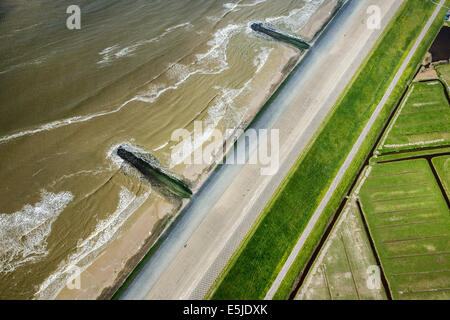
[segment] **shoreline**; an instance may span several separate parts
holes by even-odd
[[[343,6],[347,0],[330,0],[327,2],[325,1],[311,17],[311,22],[309,25],[308,23],[297,32],[300,37],[306,41],[314,44],[321,34],[326,27]]]
[[[184,199],[180,207],[174,209],[163,218],[152,224],[150,219],[154,215],[148,214],[153,208],[152,204],[146,203],[134,213],[122,226],[118,236],[112,241],[107,246],[85,269],[81,274],[81,283],[89,281],[90,286],[81,290],[70,290],[66,287],[62,288],[56,295],[56,299],[110,299],[122,285],[139,264],[153,249],[158,242],[165,239],[169,230],[182,215],[190,201]],[[263,89],[253,90],[245,118],[235,130],[247,128],[263,109],[272,96],[295,69],[305,56],[305,52],[295,50],[288,46],[282,46],[279,50],[285,52],[282,59],[269,58],[268,64],[277,64],[269,71],[272,75],[269,82],[263,79],[266,85]],[[325,25],[334,17],[329,15],[329,4],[338,0],[330,0],[326,5],[322,4],[300,31],[306,28],[313,29],[308,24],[318,22],[312,18],[319,16]],[[196,193],[211,176],[218,166],[217,162],[205,170],[195,182],[194,189]],[[231,135],[224,144],[231,148],[238,137]],[[105,270],[111,272],[105,277]],[[259,80],[257,75],[252,81]],[[324,24],[316,32],[320,32]],[[118,250],[122,254],[115,254]],[[124,256],[123,252],[128,252]]]
[[[195,208],[186,213],[186,225],[195,224],[187,219],[195,219],[199,214],[203,217],[195,232],[184,237],[185,248],[182,244],[175,258],[171,259],[168,267],[160,267],[169,254],[149,262],[121,298],[126,299],[202,299],[227,266],[231,257],[236,256],[242,242],[247,238],[252,226],[259,220],[261,211],[277,189],[284,177],[302,152],[340,94],[352,77],[359,64],[363,62],[368,50],[378,37],[381,31],[374,31],[368,34],[361,32],[345,37],[342,31],[351,30],[356,26],[361,30],[366,26],[359,23],[359,18],[365,15],[364,6],[353,0],[336,17],[298,67],[274,97],[270,108],[252,124],[252,128],[278,128],[280,132],[280,169],[278,174],[270,177],[259,175],[259,166],[247,164],[239,168],[229,166],[222,168],[210,183],[212,188],[210,193],[204,192],[203,197],[199,198]],[[162,249],[168,250],[179,245],[174,236],[174,242]],[[391,6],[383,3],[382,7],[386,11]],[[339,64],[332,63],[337,59],[346,62]],[[152,274],[156,272],[161,272],[157,279]],[[323,68],[324,64],[329,64],[330,68]],[[188,233],[179,228],[179,232]],[[236,285],[237,290],[243,287]]]
[[[155,244],[164,236],[184,210],[191,200],[182,200],[181,206],[172,210],[166,217],[158,221],[153,222],[154,210],[152,204],[146,203],[134,213],[124,224],[115,239],[110,242],[107,246],[81,273],[81,283],[89,283],[89,287],[78,290],[69,290],[66,285],[56,294],[55,299],[110,299],[122,285],[137,266],[144,259]],[[252,100],[246,112],[246,118],[235,130],[246,128],[257,115],[266,102],[289,75],[304,55],[289,47],[283,47],[279,49],[286,55],[283,60],[287,62],[279,64],[279,59],[273,59],[272,64],[278,65],[277,69],[270,71],[276,75],[268,84],[272,92],[261,90],[251,95]],[[201,188],[215,170],[219,164],[215,163],[199,176],[193,188],[194,194]],[[231,148],[237,139],[236,135],[232,135],[223,144]],[[105,270],[109,270],[113,272],[113,277],[102,277]],[[183,174],[196,169],[187,167]],[[122,254],[114,254],[114,251],[120,251]],[[121,252],[127,252],[126,256]],[[149,230],[152,235],[148,236]],[[294,59],[295,64],[291,63]],[[268,60],[267,64],[272,63]]]
[[[181,206],[163,219],[156,222],[153,226],[151,225],[152,207],[138,209],[129,220],[124,223],[118,236],[108,246],[81,274],[81,282],[90,282],[89,290],[70,290],[66,287],[61,288],[55,299],[110,299],[122,285],[137,266],[144,259],[155,244],[162,239],[182,213],[191,200],[183,200]],[[289,75],[298,63],[303,55],[289,47],[284,47],[280,50],[289,53],[287,63],[280,65],[276,71],[280,76],[272,79],[270,86],[273,91],[264,94],[264,90],[260,90],[249,106],[246,119],[236,130],[248,125],[257,115],[266,102]],[[194,194],[201,188],[218,166],[217,162],[197,180],[193,189]],[[106,268],[111,265],[121,266],[121,270],[114,270],[114,280],[100,278]],[[135,252],[126,256],[114,255],[111,251],[123,251],[123,247],[128,247],[126,252]],[[231,148],[238,137],[232,136],[224,144]],[[149,229],[138,227],[144,225],[151,228],[151,236],[147,236]],[[288,66],[292,59],[295,59],[295,64]],[[99,283],[92,279],[102,279]],[[158,224],[165,227],[159,228]]]

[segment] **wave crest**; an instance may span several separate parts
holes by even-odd
[[[51,231],[51,226],[60,214],[73,199],[73,195],[69,192],[51,193],[44,190],[41,194],[41,201],[33,205],[25,205],[22,210],[11,214],[0,214],[0,273],[5,273],[13,271],[18,267],[29,262],[35,262],[47,255],[47,239]]]
[[[119,196],[119,200],[116,211],[106,219],[99,221],[94,231],[85,239],[79,239],[75,252],[68,257],[66,261],[61,262],[60,267],[42,283],[35,297],[39,299],[53,299],[68,282],[73,274],[74,268],[80,268],[81,271],[87,268],[101,251],[104,246],[112,241],[125,221],[145,202],[150,194],[151,190],[146,193],[139,196],[136,195],[125,187],[122,187]]]

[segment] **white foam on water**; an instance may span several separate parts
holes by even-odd
[[[120,169],[124,161],[124,160],[117,155],[116,151],[118,147],[122,145],[122,143],[120,143],[111,146],[107,153],[106,158],[110,160],[113,165],[114,168],[116,169]]]
[[[41,57],[32,60],[28,62],[21,63],[16,65],[13,65],[4,70],[0,71],[0,74],[4,74],[17,69],[35,65],[39,65],[43,63],[47,58],[48,57]]]
[[[218,30],[214,33],[212,40],[208,41],[208,45],[211,47],[206,53],[197,55],[198,60],[201,61],[208,59],[215,59],[219,58],[221,60],[221,64],[226,64],[226,51],[229,41],[233,35],[237,33],[242,30],[243,26],[244,25],[230,24],[225,27]]]
[[[18,138],[51,130],[70,125],[89,121],[96,118],[113,114],[120,111],[131,102],[136,101],[147,103],[153,103],[163,94],[171,90],[175,90],[186,81],[194,75],[199,74],[219,74],[228,69],[227,53],[226,53],[229,41],[235,35],[243,30],[249,33],[249,27],[244,24],[241,25],[231,24],[216,31],[208,44],[211,47],[204,53],[196,55],[196,61],[186,66],[180,65],[175,67],[180,73],[173,84],[162,84],[153,85],[145,92],[135,96],[113,109],[86,115],[72,117],[47,123],[34,128],[25,130],[0,137],[0,144],[5,143]],[[104,55],[103,60],[110,61],[112,56],[119,52],[124,53],[126,48],[120,49],[118,45],[113,45],[102,50],[99,54]],[[168,28],[163,34],[153,39],[145,40],[147,42],[162,38],[166,34],[176,29],[192,25],[188,22]],[[304,8],[293,10],[287,17],[270,18],[274,21],[290,21],[295,15],[296,10],[301,10]],[[315,12],[311,8],[315,8],[312,4],[320,4],[322,0],[312,0],[305,6],[310,5],[309,11]],[[308,17],[313,13],[301,14]]]
[[[99,113],[90,114],[82,116],[76,116],[64,119],[51,122],[32,129],[25,130],[8,135],[0,137],[0,144],[2,144],[21,137],[31,135],[42,132],[51,130],[69,125],[74,124],[85,122],[91,120],[95,118],[104,116],[116,113],[120,111],[128,104],[132,102],[137,100],[137,97],[133,97],[120,105],[116,108],[111,110],[98,112]]]
[[[111,170],[113,168],[106,169],[102,167],[98,167],[97,169],[93,170],[82,170],[72,173],[63,175],[58,178],[51,183],[50,182],[49,187],[53,188],[57,184],[63,181],[64,180],[84,175],[91,176],[99,175]],[[37,175],[40,170],[34,174],[33,175],[33,176]]]
[[[191,157],[195,150],[201,147],[204,143],[210,139],[220,121],[225,118],[227,108],[232,108],[233,100],[242,90],[238,90],[225,88],[220,88],[222,94],[217,97],[217,102],[207,110],[208,116],[202,123],[202,128],[201,132],[193,132],[188,139],[182,141],[181,143],[171,150],[171,157],[169,167],[170,168],[182,163],[189,157]]]
[[[210,47],[205,53],[197,54],[194,62],[189,65],[176,64],[171,66],[171,70],[169,74],[172,78],[176,78],[175,83],[168,85],[160,84],[151,86],[147,92],[136,97],[137,100],[148,103],[153,103],[163,94],[171,90],[176,90],[181,85],[194,75],[201,74],[206,75],[219,74],[228,69],[229,67],[226,53],[229,41],[236,34],[244,29],[243,25],[231,24],[216,31],[212,39],[207,43]]]
[[[201,72],[201,70],[194,70],[196,71],[185,73],[187,74],[182,74],[180,78],[177,81],[177,82],[172,85],[167,86],[163,84],[152,85],[148,91],[146,93],[136,96],[136,100],[147,103],[154,103],[160,96],[166,92],[171,90],[175,90],[182,84],[190,78],[191,76]]]
[[[168,171],[159,161],[158,159],[154,157],[145,149],[138,146],[134,144],[134,139],[130,139],[130,141],[124,141],[115,145],[111,146],[107,153],[106,158],[110,160],[111,166],[107,169],[111,171],[120,169],[132,175],[136,175],[136,177],[141,177],[141,175],[136,173],[136,170],[131,165],[127,165],[123,166],[126,162],[117,154],[117,150],[119,146],[128,151],[132,153],[137,157],[145,161],[158,168],[163,172],[168,175],[174,178],[180,179],[180,177],[173,173]],[[166,142],[166,143],[159,147],[158,150],[163,148],[170,142]]]
[[[238,5],[237,3],[227,3],[223,5],[223,7],[230,10],[234,10]]]
[[[114,45],[109,47],[108,47],[99,52],[99,55],[103,56],[101,60],[96,63],[98,64],[106,64],[110,62],[112,58],[112,52],[113,52],[121,47],[117,44]]]
[[[162,149],[167,146],[169,142],[165,142],[165,143],[156,148],[153,149],[153,151],[157,151]]]
[[[233,36],[242,31],[248,29],[248,25],[241,25],[231,24],[216,31],[208,44],[211,47],[204,53],[196,55],[197,60],[188,66],[179,64],[172,66],[173,72],[172,77],[176,78],[175,83],[171,85],[162,84],[152,85],[145,93],[137,95],[111,110],[106,110],[91,114],[80,116],[76,116],[60,120],[53,121],[34,128],[25,130],[0,137],[0,144],[5,143],[18,138],[51,130],[70,125],[89,121],[93,119],[117,113],[130,103],[134,101],[138,101],[148,103],[153,103],[163,94],[171,90],[175,90],[192,76],[198,74],[219,74],[229,68],[226,51],[230,40]],[[111,57],[117,53],[121,55],[126,51],[131,50],[125,48],[118,50],[119,46],[116,44],[102,50],[99,54],[104,56],[102,60],[106,62],[111,61]],[[161,35],[153,39],[145,40],[145,42],[154,41],[161,38],[172,31],[184,27],[191,26],[190,22],[186,22],[169,28]],[[175,75],[178,71],[178,76]]]
[[[215,24],[221,20],[221,18],[216,16],[207,16],[206,19],[210,22],[214,24]]]
[[[249,88],[251,80],[248,80],[240,89],[220,88],[216,88],[221,90],[221,95],[216,98],[217,102],[207,110],[208,115],[204,121],[202,121],[202,131],[191,133],[190,138],[185,140],[179,145],[171,151],[172,155],[170,161],[169,168],[172,168],[177,165],[184,162],[186,158],[191,157],[195,150],[199,148],[207,141],[211,138],[220,121],[225,121],[225,125],[230,128],[236,127],[241,121],[245,110],[239,111],[234,104],[234,100],[242,93]],[[224,142],[228,137],[224,135],[228,132],[222,132]]]
[[[155,85],[144,95],[139,96],[135,99],[148,103],[153,103],[164,93],[170,90],[175,90],[192,76],[196,74],[217,74],[223,72],[229,68],[227,60],[226,49],[231,38],[236,34],[246,29],[246,25],[241,25],[231,24],[221,29],[214,34],[213,39],[208,42],[210,49],[205,53],[196,55],[197,59],[197,63],[203,63],[201,68],[189,72],[189,66],[177,64],[171,68],[172,76],[180,75],[178,81],[172,86]],[[191,139],[184,142],[182,146],[178,146],[177,150],[171,150],[172,158],[169,165],[169,169],[184,162],[186,158],[191,156],[193,152],[211,138],[214,130],[222,119],[227,116],[227,122],[232,127],[238,125],[245,111],[245,110],[238,111],[234,104],[234,99],[246,90],[250,89],[251,78],[240,89],[218,88],[222,93],[217,99],[217,103],[208,109],[208,116],[203,122],[203,130],[201,135],[194,136],[192,133]],[[262,47],[260,52],[255,58],[253,63],[256,68],[255,75],[258,74],[266,63],[273,48]],[[168,142],[155,150],[159,150],[168,145]]]
[[[18,267],[27,263],[32,263],[37,261],[47,255],[47,239],[50,234],[52,225],[60,214],[73,199],[73,195],[69,192],[61,192],[56,194],[43,190],[41,193],[41,201],[33,205],[25,205],[22,210],[11,214],[4,213],[0,214],[0,273],[7,273],[13,271]]]
[[[245,7],[252,7],[262,3],[266,2],[266,0],[255,0],[249,3],[241,3],[241,1],[239,1],[235,3],[226,3],[222,6],[225,8],[230,10],[230,11],[234,10],[238,8]]]
[[[121,48],[118,44],[106,48],[99,53],[103,58],[96,63],[102,66],[110,64],[114,60],[129,56],[133,54],[138,48],[147,44],[160,41],[162,39],[173,31],[182,28],[192,27],[191,22],[185,22],[187,23],[182,23],[168,28],[161,34],[155,37],[150,39],[142,40],[138,41],[132,45]]]
[[[123,141],[119,143],[112,145],[109,149],[107,153],[106,158],[110,160],[113,165],[113,167],[109,169],[111,170],[116,169],[120,169],[121,168],[124,161],[121,157],[118,156],[116,151],[120,147],[124,148],[126,150],[131,152],[136,155],[141,154],[146,154],[149,152],[148,151],[144,149],[133,144],[134,140],[133,138],[132,140],[128,141]]]
[[[56,271],[45,280],[40,286],[38,291],[34,296],[38,299],[54,299],[60,291],[64,288],[69,281],[76,266],[82,271],[86,269],[100,253],[102,249],[116,237],[120,228],[123,224],[147,199],[151,192],[151,190],[141,196],[137,196],[124,186],[119,193],[119,201],[116,210],[108,218],[99,221],[94,231],[85,239],[80,239],[74,252],[64,261],[62,261]]]
[[[208,115],[202,123],[202,133],[191,132],[190,138],[185,140],[179,144],[172,147],[169,168],[171,168],[182,163],[207,141],[211,138],[219,123],[223,120],[226,128],[234,128],[242,122],[246,109],[241,107],[237,108],[234,102],[237,97],[247,90],[251,90],[251,82],[254,76],[243,84],[242,88],[236,89],[214,87],[222,92],[216,97],[216,103],[207,110]],[[253,63],[256,68],[254,75],[258,74],[266,63],[273,48],[262,47],[260,52],[255,58]],[[231,131],[222,132],[224,141],[229,138],[226,133],[231,134]]]
[[[307,22],[309,19],[323,2],[325,0],[307,0],[303,7],[294,9],[290,11],[288,15],[283,16],[271,17],[265,19],[266,22],[274,25],[282,27],[287,28],[288,31],[295,33],[299,31]]]
[[[266,63],[270,55],[270,54],[273,50],[273,48],[270,48],[264,47],[260,50],[262,50],[255,58],[253,62],[254,66],[257,68],[255,73],[258,74],[264,66]]]

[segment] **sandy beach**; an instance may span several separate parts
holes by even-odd
[[[340,0],[330,0],[323,3],[319,9],[314,13],[310,19],[311,22],[304,26],[298,33],[300,37],[304,40],[308,42],[312,41],[318,36],[320,32],[336,12],[344,1]]]

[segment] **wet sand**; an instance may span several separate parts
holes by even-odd
[[[142,208],[135,212],[131,218],[123,225],[123,229],[120,235],[112,242],[108,245],[107,249],[103,251],[89,267],[83,271],[80,278],[81,286],[79,290],[75,289],[69,289],[67,286],[62,289],[56,298],[64,300],[71,299],[110,299],[114,294],[118,288],[119,284],[123,282],[143,257],[154,244],[167,226],[166,222],[170,219],[170,213],[174,214],[175,207],[161,200],[160,202],[152,202],[150,206]],[[156,211],[159,216],[154,216]]]
[[[308,42],[312,41],[320,32],[326,24],[333,16],[338,9],[342,0],[330,0],[323,3],[316,12],[312,15],[311,19],[311,23],[304,26],[299,32],[299,36],[304,40]]]

